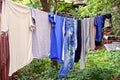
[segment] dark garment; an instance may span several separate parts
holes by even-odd
[[[78,22],[77,27],[78,25],[77,30],[77,48],[75,52],[75,57],[74,62],[78,62],[80,58],[81,54],[81,21],[79,19]]]
[[[9,49],[8,36],[3,36],[2,38],[0,35],[0,80],[12,80],[12,78],[8,76],[9,70]]]
[[[104,20],[103,16],[96,16],[94,19],[94,25],[96,28],[96,34],[95,41],[97,42],[101,42],[102,40],[102,29],[104,26]]]
[[[95,44],[96,46],[100,46],[101,45],[102,37],[103,33],[102,35],[102,28],[104,27],[105,19],[110,19],[111,22],[112,15],[110,14],[106,14],[101,16],[96,16],[94,19],[94,25],[96,28],[96,33]]]
[[[95,41],[95,46],[100,46],[101,44],[101,42],[99,42]]]
[[[102,15],[105,22],[105,19],[109,19],[110,21],[111,26],[112,24],[112,15],[110,14],[104,14],[106,15]]]
[[[111,19],[112,17],[112,15],[110,14],[104,14],[106,15],[102,15],[105,21],[106,17],[107,19]]]

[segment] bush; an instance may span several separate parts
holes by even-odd
[[[34,59],[32,63],[24,67],[23,69],[19,70],[19,75],[15,75],[16,80],[114,80],[112,79],[120,75],[120,53],[118,52],[109,52],[104,49],[103,50],[99,50],[88,54],[87,58],[86,67],[85,69],[81,70],[78,68],[80,67],[79,63],[75,63],[75,65],[73,71],[69,73],[67,78],[65,79],[59,79],[58,76],[58,72],[60,71],[55,68],[51,67],[50,63],[50,59],[47,58],[43,60],[40,60]]]

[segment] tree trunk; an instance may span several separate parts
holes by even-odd
[[[50,0],[48,3],[47,0],[40,0],[40,1],[42,5],[43,11],[49,12],[50,10]]]

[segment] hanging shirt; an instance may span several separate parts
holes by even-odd
[[[55,60],[59,62],[62,62],[62,55],[63,41],[63,30],[62,32],[63,28],[62,29],[63,26],[64,18],[60,16],[55,15],[57,16],[52,15],[54,14],[49,14],[49,21],[53,24],[52,28],[51,37],[50,52],[50,56],[49,57],[53,60]]]
[[[96,34],[95,41],[97,42],[101,42],[102,38],[102,29],[104,26],[104,20],[103,16],[96,16],[94,19],[94,25],[96,28]]]
[[[32,44],[33,44],[32,48],[33,52],[32,50],[34,58],[36,58],[41,59],[49,56],[50,50],[50,40],[51,26],[50,21],[49,23],[48,13],[46,12],[35,9],[32,9],[32,15],[35,26],[35,30],[33,31]]]
[[[2,8],[2,20],[1,31],[6,32],[8,32],[9,36],[9,40],[10,54],[10,59],[9,76],[10,76],[19,69],[23,67],[31,62],[33,58],[32,51],[32,31],[30,29],[32,24],[31,13],[31,12],[29,8],[19,4],[13,2],[8,0],[4,0],[6,1],[3,1]]]

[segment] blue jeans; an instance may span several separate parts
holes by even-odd
[[[64,48],[64,55],[63,53],[64,57],[64,60],[62,64],[61,65],[61,66],[58,77],[61,78],[66,78],[69,71],[70,72],[72,70],[74,63],[75,48],[75,37],[76,33],[75,35],[74,24],[74,20],[71,18],[66,18],[65,21],[65,29],[64,40],[63,44]]]

